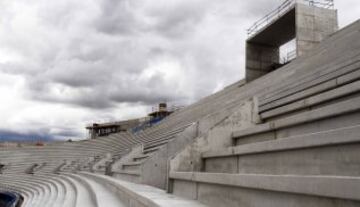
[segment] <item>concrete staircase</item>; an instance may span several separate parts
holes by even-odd
[[[179,140],[186,140],[182,137],[186,137],[190,140],[195,137],[196,126],[193,124],[186,124],[170,131],[159,132],[155,134],[147,134],[145,131],[137,135],[142,144],[136,146],[126,155],[112,164],[111,169],[111,176],[132,182],[139,183],[148,184],[165,189],[166,177],[164,169],[167,165],[167,161],[173,152],[168,152],[167,150],[169,146],[173,145]],[[152,176],[152,179],[149,180],[148,176]],[[157,174],[155,174],[155,170],[159,170]],[[182,146],[179,144],[178,148]],[[167,154],[164,154],[165,150]],[[158,159],[160,155],[161,159]]]
[[[255,93],[251,99],[252,105],[256,108],[252,112],[253,122],[245,126],[241,125],[233,128],[228,142],[223,141],[228,137],[214,137],[222,134],[214,134],[229,123],[230,117],[221,124],[213,129],[206,135],[199,137],[197,142],[186,149],[171,161],[170,183],[167,189],[175,195],[191,199],[195,199],[209,206],[219,207],[223,206],[230,207],[240,206],[244,207],[257,206],[277,207],[288,206],[304,206],[331,207],[360,206],[360,156],[360,66],[359,45],[345,49],[340,59],[329,59],[330,54],[342,51],[334,45],[342,45],[360,37],[359,33],[360,23],[357,22],[328,39],[315,50],[313,55],[326,51],[327,62],[321,66],[315,63],[320,60],[311,56],[303,57],[303,62],[314,63],[305,73],[300,70],[295,72],[282,82],[259,93]],[[285,70],[302,64],[297,60],[282,69]],[[281,71],[274,71],[273,75],[281,75]],[[227,143],[217,146],[212,143]],[[239,122],[243,117],[237,116]]]
[[[289,64],[250,83],[238,82],[169,116],[157,125],[135,134],[124,132],[92,140],[64,143],[58,143],[42,147],[5,148],[0,150],[0,190],[14,191],[22,195],[24,199],[23,206],[94,206],[173,206],[254,207],[298,207],[302,206],[331,207],[348,207],[360,206],[360,160],[359,156],[360,138],[360,37],[360,22],[356,22],[325,40],[312,52],[298,58]],[[169,195],[162,189],[166,189],[174,195]]]
[[[148,186],[143,186],[122,181],[106,176],[102,176],[89,173],[80,173],[78,174],[67,173],[59,175],[47,174],[37,174],[36,176],[20,174],[15,176],[5,175],[0,175],[0,190],[16,192],[22,195],[23,199],[22,207],[40,207],[44,206],[65,207],[95,207],[130,206],[152,206],[163,207],[171,205],[177,207],[183,206],[204,207],[201,203],[173,196],[168,196],[165,191]]]
[[[290,206],[305,206],[355,206],[360,205],[360,197],[358,193],[353,193],[360,189],[360,135],[360,88],[359,81],[355,81],[342,86],[312,96],[306,99],[319,100],[319,97],[329,97],[330,92],[341,91],[334,99],[324,98],[327,102],[312,105],[295,112],[282,113],[282,116],[246,129],[232,132],[233,146],[223,149],[206,151],[202,155],[202,172],[172,172],[170,176],[172,180],[171,191],[176,195],[198,200],[210,206]],[[279,106],[270,110],[289,109],[290,104]],[[349,90],[343,90],[351,88],[355,92],[349,95]],[[308,104],[313,102],[302,101]],[[226,197],[226,203],[222,198]]]

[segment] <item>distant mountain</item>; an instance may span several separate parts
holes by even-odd
[[[27,133],[29,134],[20,133],[9,131],[0,130],[0,142],[9,141],[15,141],[13,142],[20,141],[53,141],[54,139],[55,138],[50,135],[43,135],[35,133]]]

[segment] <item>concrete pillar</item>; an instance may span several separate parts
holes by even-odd
[[[296,4],[296,45],[297,57],[305,54],[321,42],[325,38],[338,30],[337,10],[334,10],[321,8],[312,6],[313,7],[302,4]]]
[[[258,78],[275,69],[282,66],[278,63],[280,62],[279,48],[284,44],[296,38],[296,56],[300,56],[305,54],[311,50],[325,38],[338,30],[337,10],[322,8],[317,7],[300,3],[294,3],[286,8],[267,24],[259,28],[246,42],[246,79],[248,82]]]

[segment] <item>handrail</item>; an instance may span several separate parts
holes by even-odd
[[[280,17],[281,15],[295,4],[296,0],[286,0],[286,1],[282,3],[279,7],[272,11],[268,14],[259,20],[254,23],[247,31],[249,37],[256,33],[257,32],[270,22]]]
[[[329,9],[333,9],[334,7],[334,0],[302,0],[305,2],[309,5],[312,6],[324,8]]]
[[[334,7],[334,0],[286,0],[278,7],[259,20],[254,23],[247,31],[248,37],[252,36],[263,28],[271,22],[279,18],[290,9],[297,3],[302,3],[311,6],[329,9],[333,9]]]

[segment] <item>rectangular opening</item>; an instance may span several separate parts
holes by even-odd
[[[286,43],[281,46],[280,45],[279,54],[279,63],[282,64],[286,64],[290,62],[295,59],[297,55],[296,52],[296,40],[295,38]]]

